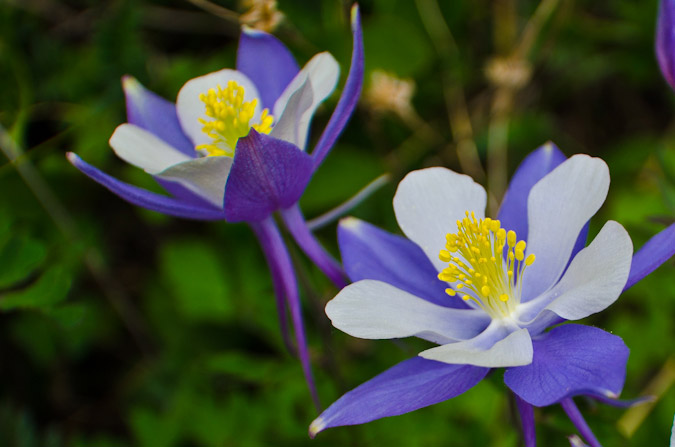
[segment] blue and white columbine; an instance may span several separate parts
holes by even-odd
[[[128,121],[117,128],[110,139],[110,144],[117,156],[153,176],[170,195],[156,194],[121,181],[86,163],[74,153],[68,153],[68,160],[82,172],[125,200],[141,207],[181,218],[249,223],[261,242],[274,280],[281,325],[287,345],[286,312],[288,307],[295,330],[298,349],[308,383],[318,404],[312,381],[295,277],[288,252],[272,215],[278,211],[290,232],[303,250],[339,288],[345,284],[343,270],[321,247],[308,229],[297,203],[310,179],[338,138],[354,109],[361,91],[364,66],[362,34],[358,7],[354,5],[351,12],[351,24],[354,41],[351,66],[341,97],[325,129],[311,153],[307,151],[308,133],[312,117],[317,108],[334,90],[339,76],[339,66],[329,53],[316,54],[301,71],[290,51],[273,35],[246,28],[241,33],[237,56],[237,70],[225,69],[190,80],[180,90],[175,105],[148,90],[132,77],[123,77]]]
[[[607,308],[628,288],[675,253],[675,225],[660,233],[633,257],[633,245],[624,227],[609,220],[590,244],[584,248],[590,219],[604,203],[610,182],[608,166],[600,159],[579,154],[568,159],[550,143],[526,157],[512,180],[496,220],[485,217],[486,192],[469,177],[443,168],[430,168],[412,172],[402,180],[394,198],[395,216],[406,238],[394,235],[351,217],[343,220],[339,228],[339,241],[345,269],[353,282],[326,305],[326,312],[335,327],[351,335],[371,340],[415,336],[439,345],[401,363],[342,396],[310,425],[311,436],[328,427],[357,424],[418,409],[459,395],[481,381],[491,368],[505,367],[504,382],[515,393],[528,447],[535,445],[533,407],[560,403],[591,446],[597,443],[571,399],[580,393],[605,400],[617,398],[623,386],[628,349],[620,338],[600,329],[576,324],[566,324],[545,330],[566,320],[578,320]]]

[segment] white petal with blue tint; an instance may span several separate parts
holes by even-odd
[[[326,305],[326,313],[335,327],[353,336],[366,339],[383,339],[416,336],[437,343],[448,343],[474,337],[488,326],[490,319],[484,312],[477,310],[456,309],[441,307],[381,281],[371,280],[362,280],[345,287],[337,296]]]
[[[521,306],[522,318],[526,321],[537,316],[544,310],[548,310],[568,320],[577,320],[602,311],[619,298],[628,277],[633,250],[631,239],[625,229],[615,221],[608,221],[590,245],[578,253],[560,281],[547,293]],[[538,321],[534,320],[523,324],[536,326]],[[546,317],[544,312],[542,318]]]
[[[468,176],[456,173],[444,168],[436,167],[411,172],[400,182],[393,201],[394,209],[399,226],[408,238],[421,247],[439,272],[448,265],[438,259],[439,251],[445,247],[447,233],[454,231],[457,227],[456,220],[464,218],[466,211],[474,211],[477,219],[483,218],[486,202],[486,193],[482,186],[475,182]]]
[[[529,231],[527,243],[527,253],[536,254],[536,262],[530,267],[523,281],[523,302],[544,292],[557,282],[567,264],[578,236],[583,226],[597,211],[605,200],[609,186],[609,169],[603,160],[585,155],[575,155],[561,164],[533,187],[528,198],[528,211]]]
[[[258,98],[252,123],[257,123],[262,110],[257,89],[250,79],[242,73],[231,69],[224,69],[191,79],[179,91],[176,103],[176,110],[183,130],[193,142],[195,146],[212,143],[212,139],[202,131],[203,125],[199,120],[200,118],[209,121],[213,120],[205,115],[205,103],[200,99],[200,95],[207,93],[209,89],[215,89],[219,86],[225,89],[229,81],[234,81],[244,89],[244,101],[248,102]]]
[[[331,54],[324,52],[314,56],[295,77],[286,88],[274,105],[273,115],[281,122],[282,116],[288,113],[297,117],[295,124],[295,141],[287,140],[305,151],[306,143],[310,121],[318,105],[326,99],[332,92],[337,84],[339,76],[339,65]],[[304,94],[302,96],[311,98],[311,102],[301,101],[292,102],[291,99],[295,93],[304,88],[310,88],[311,94]],[[284,132],[286,136],[290,132]]]
[[[270,134],[271,136],[291,143],[304,150],[304,146],[300,146],[299,143],[304,137],[301,138],[300,132],[301,130],[299,124],[305,112],[312,107],[314,96],[310,78],[306,77],[303,84],[291,95],[282,114],[279,117]],[[307,129],[304,128],[305,134]]]
[[[117,127],[110,139],[109,142],[114,151],[121,159],[154,175],[176,164],[190,160],[191,158],[175,148],[171,146],[153,134],[137,126],[130,124],[123,124]]]
[[[519,329],[512,331],[503,325],[502,321],[494,320],[482,334],[472,339],[455,343],[447,344],[423,351],[419,355],[424,358],[452,364],[464,364],[487,367],[503,367],[527,365],[532,362],[533,354],[532,340],[527,329]]]
[[[232,164],[234,158],[222,156],[211,156],[207,157],[192,159],[172,166],[158,173],[156,177],[179,182],[193,192],[201,196],[219,208],[223,208],[223,202],[225,187]]]

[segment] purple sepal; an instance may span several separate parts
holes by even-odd
[[[527,204],[530,191],[535,184],[567,158],[552,142],[548,142],[529,154],[521,163],[512,177],[507,191],[501,204],[498,214],[498,218],[501,222],[501,226],[506,229],[515,231],[519,239],[527,240],[528,230],[528,209]]]
[[[675,254],[675,225],[674,223],[654,236],[646,243],[642,247],[638,252],[634,254],[629,275],[624,291],[631,287],[636,283],[648,275]]]
[[[197,156],[193,144],[183,132],[178,119],[174,103],[170,102],[151,91],[147,89],[133,77],[126,75],[122,79],[122,83],[125,94],[126,101],[127,119],[129,123],[140,127],[154,134],[176,149],[193,158]]]
[[[445,292],[446,284],[437,278],[438,273],[424,253],[418,246],[406,238],[390,233],[366,222],[353,218],[346,218],[341,220],[338,226],[338,242],[345,271],[353,283],[363,279],[380,280],[440,306],[459,308],[468,308],[463,300],[448,296]]]
[[[332,147],[345,126],[356,106],[362,88],[364,73],[364,52],[360,13],[358,5],[354,4],[351,11],[352,17],[353,49],[350,70],[341,97],[312,154],[314,161],[315,170],[320,165]]]
[[[656,29],[655,44],[655,49],[657,58],[662,74],[671,87],[675,89],[675,3],[671,0],[662,0],[660,3]]]
[[[261,221],[278,209],[289,207],[298,201],[312,175],[312,161],[310,156],[291,143],[274,138],[251,129],[247,137],[239,139],[232,166],[225,188],[224,207],[226,219],[230,222],[246,221],[250,222]]]
[[[286,46],[275,37],[265,32],[245,27],[240,34],[236,66],[237,70],[245,74],[257,87],[262,103],[262,107],[272,109],[276,101],[287,86],[299,72],[299,68],[293,56]]]
[[[135,205],[154,211],[177,217],[199,220],[221,220],[225,218],[224,211],[211,205],[198,206],[175,198],[154,193],[123,182],[101,171],[85,162],[74,153],[68,153],[67,158],[73,165],[90,178],[125,200]]]
[[[399,415],[441,402],[459,395],[470,389],[484,378],[490,369],[466,365],[454,365],[415,357],[398,364],[345,394],[320,415],[310,426],[310,436],[314,437],[319,432],[331,427],[360,424],[385,417]]]
[[[515,395],[515,399],[519,414],[523,433],[523,439],[525,447],[536,447],[536,431],[533,406],[523,400],[517,395]]]
[[[594,327],[572,324],[566,324],[555,328],[533,340],[534,359],[531,364],[507,369],[504,375],[504,382],[510,389],[528,403],[537,406],[547,406],[577,395],[601,395],[617,397],[623,388],[629,351],[621,338]]]

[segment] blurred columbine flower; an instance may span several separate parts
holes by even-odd
[[[607,165],[600,159],[578,154],[568,159],[550,143],[526,157],[514,176],[496,220],[485,217],[486,192],[470,178],[441,167],[412,172],[402,180],[394,198],[395,216],[407,239],[386,232],[354,218],[344,219],[337,231],[345,269],[353,282],[325,306],[334,326],[350,335],[371,340],[415,336],[439,345],[397,365],[341,397],[310,425],[311,436],[328,427],[357,424],[418,409],[459,395],[481,381],[491,368],[505,367],[504,382],[515,393],[528,447],[535,445],[533,407],[560,403],[586,440],[593,446],[598,445],[571,398],[582,393],[605,401],[617,398],[623,386],[628,349],[620,338],[597,328],[570,323],[545,330],[566,320],[578,320],[605,309],[624,291],[675,253],[675,224],[655,237],[634,258],[631,240],[622,225],[609,220],[591,243],[584,248],[589,221],[605,200],[610,181]]]
[[[285,16],[278,9],[276,0],[246,0],[242,3],[248,10],[240,16],[240,22],[253,28],[267,32],[272,32],[279,25]]]
[[[304,251],[339,287],[345,284],[341,268],[319,245],[307,227],[297,203],[311,177],[337,139],[354,109],[360,93],[363,76],[363,49],[359,10],[354,5],[351,18],[354,40],[351,66],[345,86],[336,108],[312,152],[307,151],[308,131],[312,117],[320,103],[330,95],[338,81],[339,67],[329,52],[316,55],[300,70],[288,49],[272,35],[245,27],[239,41],[236,70],[224,69],[188,81],[179,92],[175,105],[144,88],[139,82],[128,76],[123,79],[129,122],[118,127],[110,139],[110,145],[120,158],[152,175],[172,196],[156,194],[118,180],[89,165],[72,152],[67,155],[70,162],[88,176],[124,199],[136,205],[168,215],[190,219],[240,221],[249,222],[261,242],[273,276],[283,333],[285,329],[287,304],[294,324],[299,352],[308,382],[312,388],[308,357],[298,302],[296,281],[288,253],[272,216],[278,210],[289,230]]]
[[[655,47],[657,59],[662,73],[665,78],[671,87],[675,89],[675,1],[671,0],[661,0],[658,14],[655,41]]]
[[[371,72],[369,88],[365,91],[364,100],[370,107],[374,111],[378,113],[393,112],[406,119],[411,115],[415,113],[412,107],[412,98],[415,92],[416,86],[413,79],[401,79],[390,73],[379,70]]]

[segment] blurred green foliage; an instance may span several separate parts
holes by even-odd
[[[271,281],[257,242],[246,226],[182,221],[134,208],[88,180],[67,163],[63,153],[73,150],[90,162],[130,182],[156,189],[151,178],[115,159],[106,142],[117,124],[126,121],[120,76],[131,73],[147,87],[172,100],[187,79],[234,64],[239,25],[195,6],[204,2],[173,0],[2,0],[0,8],[0,123],[20,149],[16,163],[4,162],[0,168],[0,381],[0,445],[21,447],[206,446],[380,446],[483,445],[511,447],[519,444],[518,430],[500,371],[463,396],[410,414],[358,426],[329,430],[311,441],[306,430],[315,415],[298,363],[281,344]],[[675,96],[659,74],[652,50],[657,2],[559,0],[541,28],[528,55],[532,76],[517,91],[508,116],[508,173],[531,150],[550,139],[568,155],[583,152],[603,157],[609,164],[613,180],[608,200],[592,226],[613,218],[626,226],[637,248],[675,217]],[[300,203],[311,218],[343,202],[380,173],[392,172],[392,182],[353,210],[353,215],[398,232],[390,204],[396,184],[408,170],[440,164],[462,171],[446,101],[453,88],[464,96],[478,155],[483,163],[490,144],[491,102],[496,88],[486,75],[489,63],[515,43],[540,3],[532,0],[437,2],[454,41],[430,27],[419,11],[433,3],[426,0],[369,0],[362,3],[367,64],[366,91],[371,93],[370,74],[378,69],[411,81],[415,91],[408,109],[387,108],[366,96],[337,146],[316,175]],[[363,341],[331,329],[322,307],[337,291],[295,250],[316,377],[324,404],[414,353],[415,342]],[[671,261],[604,312],[585,321],[622,336],[631,350],[624,397],[637,397],[675,350],[675,269]],[[275,32],[303,63],[320,50],[333,52],[346,73],[351,49],[347,2],[332,0],[317,2],[281,0],[278,7],[286,17]],[[629,440],[617,433],[616,422],[625,411],[579,400],[588,422],[605,445],[666,446],[675,405],[675,389],[669,388]],[[559,407],[537,410],[539,445],[565,446],[574,429]],[[32,166],[51,193],[46,203],[34,195],[31,182],[15,168],[22,164]],[[311,138],[315,142],[337,100],[334,94],[315,118]],[[337,254],[334,224],[317,232],[328,249]],[[247,8],[231,0],[212,2],[241,14]]]

